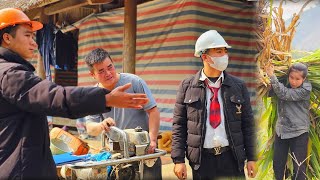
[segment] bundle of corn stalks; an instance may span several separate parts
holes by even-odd
[[[273,177],[272,165],[273,149],[273,143],[275,132],[275,126],[277,118],[277,99],[273,97],[267,97],[267,94],[270,89],[270,82],[265,72],[265,68],[274,64],[275,69],[275,73],[279,80],[283,82],[287,79],[287,71],[289,66],[295,62],[305,62],[309,67],[308,79],[311,83],[313,87],[311,98],[312,107],[310,108],[312,125],[310,132],[310,138],[308,152],[308,159],[306,160],[308,164],[307,175],[309,179],[320,179],[320,143],[319,139],[320,131],[320,124],[317,120],[320,115],[320,59],[320,50],[309,56],[297,60],[293,60],[291,54],[291,44],[294,37],[296,27],[303,10],[311,0],[306,1],[298,14],[294,14],[290,24],[287,27],[282,17],[283,13],[282,2],[281,0],[279,7],[275,8],[272,7],[272,2],[262,1],[259,2],[258,8],[260,21],[258,32],[259,40],[258,47],[261,50],[257,58],[257,64],[259,72],[259,79],[260,81],[257,90],[258,96],[258,101],[262,100],[264,107],[259,123],[259,141],[259,149],[258,153],[259,159],[258,163],[259,169],[258,179],[272,179]],[[293,161],[292,157],[288,156],[290,160]]]
[[[275,65],[275,70],[278,74],[277,75],[281,76],[285,74],[287,69],[291,65],[292,61],[291,53],[291,45],[295,32],[296,26],[303,8],[312,0],[309,0],[303,7],[298,14],[294,14],[294,16],[289,26],[285,27],[285,22],[282,17],[283,15],[283,10],[282,6],[283,0],[278,8],[272,8],[270,11],[270,15],[265,14],[261,15],[262,21],[262,32],[258,31],[258,35],[260,39],[259,43],[262,48],[257,59],[257,65],[259,69],[260,83],[258,86],[258,94],[260,98],[265,95],[268,91],[270,82],[265,73],[264,69],[272,64]],[[265,6],[268,4],[263,1],[260,1],[261,5],[259,6]]]

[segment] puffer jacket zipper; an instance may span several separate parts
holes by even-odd
[[[201,119],[205,122],[202,123],[202,129],[200,148],[199,146],[200,150],[199,161],[199,166],[201,165],[201,161],[203,146],[206,130],[205,125],[206,127],[207,111],[207,102],[206,93],[206,89],[203,83],[203,81],[200,85],[201,88],[202,86],[202,90],[204,93],[203,99],[204,99],[203,113],[202,115],[203,119]]]
[[[229,133],[228,136],[230,137],[231,143],[232,144],[231,147],[233,153],[235,157],[238,164],[238,168],[241,173],[241,170],[238,157],[235,149],[235,145],[233,141],[233,139],[231,135],[231,132],[228,120],[227,121],[228,117],[228,113],[226,111],[227,100],[224,92],[225,89],[222,85],[221,91],[223,98],[224,103],[223,101],[224,108],[222,109],[224,110],[225,122],[226,128],[225,128],[228,132]]]

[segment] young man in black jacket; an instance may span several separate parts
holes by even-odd
[[[140,108],[149,101],[145,94],[130,94],[123,92],[130,87],[130,84],[119,87],[110,92],[105,89],[97,87],[63,87],[51,82],[47,80],[42,80],[34,74],[34,68],[26,59],[32,58],[37,47],[34,37],[34,32],[42,28],[41,22],[32,21],[20,10],[12,8],[0,9],[0,41],[1,45],[0,50],[0,179],[57,179],[56,169],[50,149],[49,131],[46,116],[57,116],[73,118],[82,117],[91,114],[96,114],[110,111],[110,107]]]
[[[255,167],[255,131],[254,120],[248,91],[243,81],[225,72],[228,62],[227,48],[231,48],[217,31],[211,30],[204,33],[197,39],[195,47],[195,56],[201,58],[203,62],[204,68],[195,75],[186,79],[181,82],[177,95],[174,111],[173,124],[173,136],[171,156],[175,164],[174,171],[176,175],[179,179],[185,179],[187,174],[186,166],[184,160],[186,155],[192,168],[193,179],[213,179],[223,177],[244,177],[244,164],[247,159],[247,169],[249,177],[255,177],[256,172]]]

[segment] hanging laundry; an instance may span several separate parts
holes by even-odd
[[[77,60],[77,55],[78,47],[77,40],[72,36],[74,35],[70,32],[66,33],[62,33],[59,29],[55,34],[54,45],[54,50],[55,54],[56,64],[55,68],[57,69],[66,70],[71,70],[76,66]]]
[[[53,50],[54,32],[55,26],[51,23],[47,24],[44,24],[44,25],[42,29],[37,31],[36,36],[36,40],[38,45],[39,51],[43,60],[46,75],[46,79],[47,79],[51,81],[52,80],[50,68],[50,65],[54,66],[56,65],[56,61],[55,56]]]

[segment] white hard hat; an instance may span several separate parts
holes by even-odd
[[[203,52],[208,49],[215,48],[220,48],[222,47],[231,48],[231,46],[229,46],[221,35],[215,30],[209,30],[202,34],[197,40],[195,46],[195,51],[194,56],[199,57],[200,57]]]

